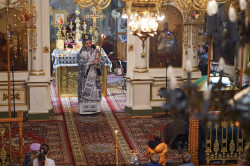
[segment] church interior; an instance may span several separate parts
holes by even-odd
[[[0,0],[0,165],[33,165],[33,160],[41,153],[54,161],[55,165],[63,166],[84,165],[143,165],[159,163],[163,165],[174,166],[190,163],[194,165],[250,165],[250,89],[249,85],[250,67],[250,0],[58,0]],[[92,76],[81,77],[81,66],[79,57],[88,51],[86,44],[87,40],[91,41],[91,49],[97,50],[99,58],[103,60],[104,66],[101,74],[94,79],[100,79],[100,111],[89,114],[82,114],[79,106],[82,81]],[[38,151],[33,159],[29,156],[29,164],[25,158],[34,151]],[[46,155],[41,148],[44,143],[50,148]],[[155,150],[161,145],[165,145],[163,150]],[[39,145],[39,149],[33,150],[35,145]],[[158,157],[154,162],[153,153]],[[91,74],[93,70],[88,70],[87,74]],[[187,154],[190,160],[184,159]]]

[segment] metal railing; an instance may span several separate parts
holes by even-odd
[[[239,156],[243,154],[245,144],[243,138],[243,131],[237,127],[236,127],[234,122],[230,121],[223,121],[221,122],[207,122],[206,125],[206,148],[205,152],[207,164],[208,164],[212,161],[222,161],[223,165],[225,165],[226,161],[231,160],[237,160]]]

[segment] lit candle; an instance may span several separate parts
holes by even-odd
[[[118,130],[115,130],[115,136],[116,148],[117,146],[117,136]]]

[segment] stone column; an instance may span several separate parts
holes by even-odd
[[[42,31],[42,15],[43,17],[42,8],[42,3],[46,3],[47,0],[43,1],[39,0],[34,0],[34,1],[36,8],[36,14],[37,18],[36,23],[36,33],[32,33],[35,34],[36,34],[36,38],[37,40],[36,45],[35,47],[35,43],[31,43],[33,44],[33,48],[31,58],[31,63],[30,76],[41,76],[45,75],[43,67],[43,50],[42,36],[43,38]],[[47,35],[49,35],[48,33]],[[49,6],[48,7],[49,9]],[[49,25],[49,22],[48,23]]]
[[[129,38],[134,39],[127,42],[132,43],[134,42],[134,51],[132,55],[134,56],[134,66],[134,70],[130,74],[130,78],[127,90],[129,90],[127,96],[131,100],[126,104],[130,104],[127,106],[131,106],[131,113],[130,111],[131,116],[151,116],[152,114],[152,108],[150,105],[150,85],[151,85],[153,81],[150,76],[150,73],[148,72],[147,59],[148,55],[149,57],[148,48],[148,42],[145,41],[145,47],[143,52],[142,42],[139,38],[135,36],[131,37],[133,35],[129,35]],[[127,67],[131,69],[132,66]],[[133,63],[129,63],[129,64],[133,64]]]
[[[51,80],[50,75],[50,63],[49,52],[43,50],[43,46],[49,46],[49,40],[50,36],[49,29],[49,0],[33,0],[36,7],[36,12],[37,16],[36,23],[36,43],[32,43],[33,47],[33,51],[31,56],[31,60],[29,78],[27,84],[29,90],[29,94],[28,98],[29,102],[29,106],[28,115],[29,119],[49,119],[49,112],[48,110],[52,108],[50,104],[50,84]]]

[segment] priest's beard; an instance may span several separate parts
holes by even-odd
[[[91,50],[91,47],[87,47],[86,50],[89,51]]]

